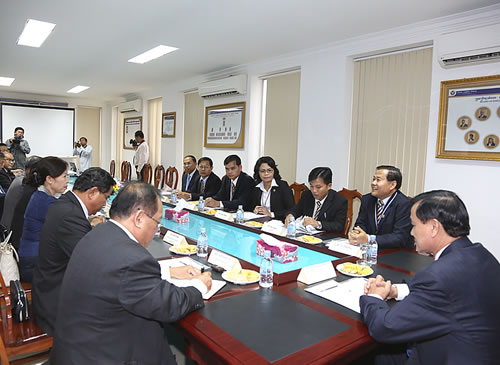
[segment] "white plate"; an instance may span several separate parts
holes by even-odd
[[[366,277],[372,275],[374,272],[372,268],[370,268],[370,273],[365,274],[363,275],[359,274],[351,273],[344,271],[344,264],[340,264],[336,266],[336,269],[343,274],[347,276],[356,277]]]
[[[300,241],[301,241],[301,242],[313,245],[315,245],[319,244],[323,242],[324,241],[316,237],[312,236],[313,237],[317,240],[318,240],[320,241],[312,242],[308,242],[302,239],[303,236],[301,236],[296,239]],[[310,236],[312,235],[308,235],[306,236]]]
[[[171,246],[169,249],[169,251],[174,253],[178,255],[183,255],[188,256],[196,254],[198,250],[196,248],[196,251],[192,252],[185,252],[187,253],[182,252],[178,252],[175,247],[176,246]]]
[[[236,281],[230,280],[227,276],[228,271],[224,271],[221,276],[222,276],[223,279],[234,284],[241,285],[246,285],[255,283],[259,282],[259,276],[256,280],[252,281]],[[251,271],[255,272],[257,271],[249,270],[247,271]]]

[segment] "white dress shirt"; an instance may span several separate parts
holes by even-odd
[[[133,163],[137,170],[138,171],[140,172],[146,163],[148,163],[149,157],[149,148],[146,142],[144,141],[140,144],[139,144],[136,151],[133,159]]]
[[[74,148],[73,155],[79,155],[80,157],[80,172],[82,172],[86,170],[91,167],[92,167],[92,150],[93,150],[91,145],[87,145],[86,147],[80,147]]]

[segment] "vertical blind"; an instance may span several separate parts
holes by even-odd
[[[350,186],[363,193],[370,192],[370,183],[376,166],[384,164],[393,165],[401,169],[403,176],[401,191],[411,197],[423,191],[425,176],[425,169],[431,84],[432,60],[432,48],[426,48],[417,50],[356,61],[354,67],[353,104],[350,162],[349,176]]]
[[[148,125],[148,144],[150,151],[149,163],[152,167],[153,171],[157,165],[161,164],[161,153],[162,119],[162,98],[157,98],[155,99],[148,100],[148,116],[149,120]]]
[[[290,184],[294,182],[296,177],[298,126],[300,91],[300,72],[295,72],[277,76],[266,79],[267,87],[265,115],[264,142],[264,155],[272,156],[278,165],[281,177]]]
[[[190,154],[198,158],[202,157],[203,135],[204,111],[204,102],[197,92],[185,94],[184,130],[184,152],[183,156]]]

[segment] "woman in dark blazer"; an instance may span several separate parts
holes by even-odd
[[[291,209],[294,205],[294,200],[292,191],[287,182],[282,180],[275,162],[270,156],[265,156],[258,159],[254,168],[254,179],[257,185],[252,193],[252,206],[255,214],[263,214],[278,219],[283,220],[286,216],[287,211]]]

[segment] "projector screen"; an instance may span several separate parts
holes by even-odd
[[[30,155],[37,155],[42,157],[49,156],[72,156],[74,139],[74,123],[75,109],[20,105],[12,104],[0,104],[1,111],[0,115],[1,133],[1,140],[4,142],[13,136],[15,127],[21,127],[25,130],[24,137],[28,142],[31,148]]]

